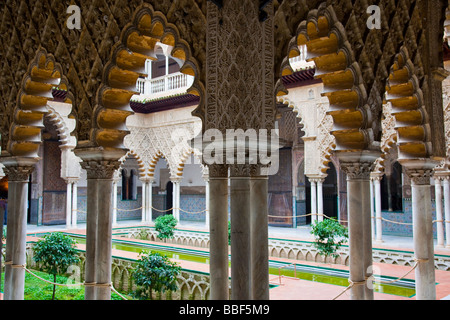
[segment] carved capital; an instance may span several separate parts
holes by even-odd
[[[3,170],[4,170],[4,172],[8,177],[8,181],[23,182],[28,182],[29,180],[29,175],[33,172],[34,168],[34,166],[30,166],[24,165],[22,166],[5,166]]]
[[[114,160],[91,160],[87,161],[81,161],[81,167],[87,171],[87,179],[113,179],[115,171],[120,168],[120,161]]]
[[[228,176],[228,166],[223,164],[211,164],[213,165],[208,165],[209,174],[209,178],[227,178]]]
[[[369,180],[370,178],[370,174],[374,166],[374,162],[341,162],[340,164],[342,169],[347,175],[347,179],[352,180]]]
[[[432,169],[419,169],[405,168],[406,173],[410,179],[412,184],[415,185],[430,185],[430,178],[432,177],[433,171]]]
[[[244,164],[238,164],[234,165],[230,165],[230,177],[255,177],[260,175],[260,166],[256,165]]]

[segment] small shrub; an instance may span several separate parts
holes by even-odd
[[[326,257],[330,255],[335,258],[339,256],[336,252],[339,250],[342,245],[348,238],[348,229],[340,224],[334,219],[324,219],[323,221],[316,223],[312,224],[311,234],[315,235],[315,241],[314,245],[320,254]]]
[[[76,248],[76,241],[69,236],[58,232],[54,232],[44,236],[44,238],[37,241],[33,248],[34,254],[33,258],[35,262],[37,262],[41,270],[53,275],[53,282],[56,283],[57,275],[65,274],[69,266],[79,263],[80,260],[78,256],[78,252]],[[55,295],[56,285],[53,285],[52,301],[55,299]]]
[[[158,233],[157,237],[162,240],[166,239],[170,239],[173,238],[174,234],[174,230],[178,222],[172,214],[165,214],[167,215],[159,216],[155,221],[155,229]]]
[[[168,257],[157,252],[152,252],[148,253],[144,251],[140,253],[136,267],[133,273],[133,277],[137,286],[134,295],[140,299],[153,299],[152,292],[155,291],[160,296],[165,290],[176,291],[178,288],[176,281],[177,277],[181,270],[181,267],[174,262],[170,261]]]

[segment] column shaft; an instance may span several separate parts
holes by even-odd
[[[228,255],[228,177],[210,177],[209,182],[210,193],[209,194],[210,218],[209,222],[210,234],[210,298],[213,300],[229,300],[229,268],[228,264],[229,260]]]
[[[143,223],[145,223],[147,219],[146,215],[147,213],[147,202],[146,195],[147,197],[146,190],[147,183],[146,181],[142,181],[141,194],[142,203],[141,208],[142,206],[141,213],[141,219]]]
[[[316,181],[312,179],[310,179],[311,191],[311,211],[312,215],[311,216],[311,223],[316,222],[317,220],[317,207],[316,186]]]
[[[72,216],[71,218],[72,212],[72,183],[71,181],[67,181],[66,203],[66,228],[70,228],[71,226]]]
[[[415,256],[419,263],[415,271],[416,293],[416,300],[436,300],[435,280],[434,257],[431,206],[431,202],[430,185],[418,185],[412,181],[411,187],[412,195],[413,234],[414,248]]]
[[[98,204],[97,244],[96,249],[96,279],[97,287],[96,300],[111,300],[111,287],[107,285],[111,283],[112,248],[112,208],[113,210],[112,201],[112,179],[97,179],[98,189],[98,196],[101,200]]]
[[[72,227],[75,227],[76,229],[77,223],[77,198],[78,200],[77,193],[77,182],[75,181],[72,186]]]
[[[154,181],[149,181],[147,184],[147,189],[146,187],[147,195],[146,199],[147,201],[147,221],[150,222],[152,221],[152,182]]]
[[[250,177],[238,177],[232,176],[230,179],[230,190],[231,196],[230,200],[231,210],[231,300],[247,300],[251,299],[251,257],[250,234]]]
[[[365,280],[369,279],[373,275],[373,270],[372,263],[373,265],[372,250],[372,236],[371,232],[372,228],[372,223],[370,205],[370,186],[371,182],[369,179],[361,180],[361,195],[362,203],[363,225],[364,231],[363,229],[364,237],[363,241],[364,243],[364,264]],[[366,285],[364,287],[365,293],[364,295],[366,300],[374,300],[373,286]]]
[[[371,212],[372,228],[372,239],[375,239],[376,237],[376,222],[374,206],[374,182],[372,178],[370,181],[370,208]]]
[[[209,228],[210,220],[210,207],[209,202],[210,197],[209,195],[210,193],[209,180],[206,181],[205,190],[205,224],[207,228]]]
[[[365,296],[365,285],[360,284],[365,280],[364,255],[364,226],[363,228],[364,220],[363,214],[361,209],[363,204],[361,196],[362,182],[361,180],[355,180],[348,178],[347,181],[348,213],[349,243],[349,258],[350,270],[349,279],[355,284],[351,289],[351,300],[364,300]]]
[[[6,255],[5,276],[5,300],[24,300],[25,275],[25,271],[21,266],[26,264],[26,238],[27,220],[28,198],[28,186],[29,176],[33,170],[36,160],[25,158],[4,158],[4,171],[8,178],[9,189],[8,196],[8,210],[7,233]],[[19,162],[28,163],[20,166]],[[13,165],[6,164],[10,161]]]
[[[324,218],[323,213],[324,215],[323,208],[323,181],[322,179],[318,179],[317,184],[317,211],[318,215],[317,218],[320,223],[321,220],[322,222]]]
[[[27,218],[28,196],[28,181],[10,181],[9,185],[15,184],[14,189],[16,193],[15,199],[16,203],[14,212],[15,218],[15,229],[11,230],[7,231],[15,233],[12,257],[12,262],[13,266],[26,265],[26,238]],[[13,267],[11,271],[12,275],[12,283],[11,281],[12,291],[11,300],[24,300],[25,274],[25,270],[22,268],[15,268]]]
[[[251,269],[252,281],[252,299],[257,300],[269,300],[269,281],[268,234],[268,176],[263,177],[252,177],[251,180],[250,190],[251,212],[251,261],[252,265]]]
[[[450,181],[448,176],[443,180],[444,190],[444,202],[445,208],[444,206],[445,216],[445,225],[446,245],[448,247],[450,247]]]
[[[180,222],[180,209],[179,211],[180,206],[179,202],[180,198],[180,182],[178,181],[172,181],[173,183],[173,196],[172,194],[173,202],[173,210],[172,210],[174,217],[178,220],[176,221]]]
[[[15,188],[16,184],[12,183],[8,185],[8,207],[7,226],[7,230],[16,230],[16,215],[14,214],[16,205],[15,206],[16,200],[15,201],[16,192]],[[5,269],[4,290],[4,300],[11,300],[12,292],[12,271],[11,264],[5,264],[4,271]],[[12,262],[13,258],[13,251],[15,240],[16,235],[17,237],[17,232],[7,232],[6,243],[5,262]]]
[[[439,177],[438,177],[434,179],[435,183],[435,198],[436,216],[436,220],[437,242],[437,246],[442,247],[444,247],[444,219],[443,215],[442,196],[442,190],[441,181]]]
[[[112,224],[113,226],[117,226],[117,214],[118,198],[117,191],[118,189],[117,182],[115,179],[113,182],[113,192],[112,190],[113,196],[113,205]]]
[[[382,221],[381,200],[381,191],[380,178],[377,177],[374,181],[375,197],[375,202],[376,222],[376,241],[378,242],[382,242]]]
[[[86,258],[85,267],[85,282],[88,283],[85,287],[85,300],[96,300],[96,287],[90,284],[95,284],[96,280],[95,274],[96,268],[96,244],[97,240],[98,200],[99,200],[97,180],[87,178],[87,203],[86,226],[86,247],[85,254]]]

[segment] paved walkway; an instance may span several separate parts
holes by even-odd
[[[346,288],[342,286],[326,284],[304,280],[300,280],[283,277],[281,281],[282,284],[270,290],[270,297],[274,300],[331,300],[341,293]],[[306,226],[295,229],[291,228],[269,227],[269,237],[273,238],[312,241],[313,237],[310,233],[310,228]],[[382,243],[373,242],[373,248],[383,248],[395,250],[413,250],[413,239],[409,237],[384,236]],[[450,272],[444,271],[436,270],[436,284],[437,299],[450,299]],[[412,269],[411,267],[380,263],[374,263],[375,267],[379,270],[380,274],[387,276],[400,277]],[[42,226],[28,225],[27,233],[43,232],[50,231],[70,231],[63,225],[51,226]],[[209,266],[201,263],[182,261],[177,261],[183,268],[209,272]],[[188,222],[183,222],[177,227],[180,229],[202,231],[208,231],[204,223]],[[403,297],[394,295],[375,292],[375,300],[415,300],[415,297]],[[296,261],[300,264],[327,267],[338,269],[348,270],[349,266],[324,264],[304,261]],[[119,221],[116,228],[133,226],[146,225],[139,220],[129,220],[125,221]],[[113,255],[118,256],[123,256],[129,258],[137,258],[137,254],[118,250],[113,250]],[[70,228],[71,232],[85,233],[85,223],[79,223],[76,229]],[[435,248],[435,254],[441,254],[450,255],[450,248]],[[351,297],[348,291],[340,296],[337,300],[347,300]],[[278,260],[286,262],[292,262],[292,260],[271,257],[270,260]],[[408,279],[414,279],[414,271],[404,278]],[[271,276],[272,281],[279,283],[277,277]],[[180,247],[192,248],[188,246],[176,245]],[[192,249],[199,250],[199,248],[193,248]]]

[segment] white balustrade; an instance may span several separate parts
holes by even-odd
[[[173,94],[182,93],[192,85],[193,81],[193,77],[189,75],[183,74],[179,72],[166,75],[152,79],[144,78],[139,78],[136,85],[137,91],[141,94],[141,98],[151,95],[151,98],[156,98],[173,95]]]

